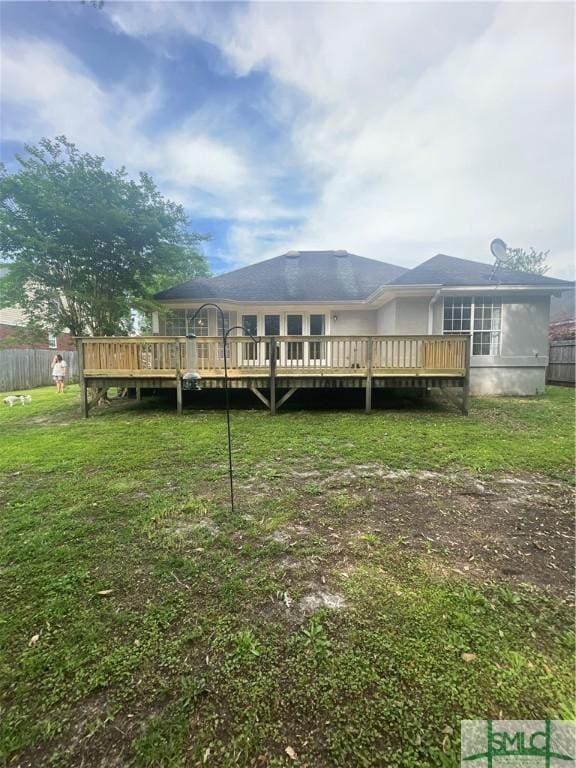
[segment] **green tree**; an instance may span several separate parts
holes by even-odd
[[[506,265],[509,269],[543,275],[550,269],[546,262],[550,251],[543,252],[543,251],[538,252],[532,247],[529,252],[522,248],[507,248],[506,253]]]
[[[131,328],[133,310],[147,312],[153,307],[153,293],[168,284],[209,274],[207,262],[196,248],[203,237],[188,231],[189,223],[182,207],[164,198],[149,175],[141,173],[137,181],[130,179],[124,168],[112,171],[105,168],[104,158],[82,153],[62,135],[53,140],[44,138],[36,145],[26,145],[26,154],[17,156],[18,169],[9,174],[3,165],[0,169],[0,226],[2,258],[10,267],[0,281],[0,306],[20,305],[30,319],[31,325],[56,334],[67,327],[73,335],[109,335],[128,333]]]

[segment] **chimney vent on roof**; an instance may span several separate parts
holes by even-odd
[[[335,249],[334,254],[336,257],[345,257],[349,255],[349,253],[345,250],[336,250]]]
[[[300,252],[297,250],[289,250],[285,255],[286,258],[295,259],[300,257]]]

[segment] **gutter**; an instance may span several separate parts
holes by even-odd
[[[428,312],[428,334],[431,335],[433,327],[433,308],[439,297],[441,292],[441,288],[438,288],[434,294],[429,303]]]
[[[185,297],[171,298],[154,298],[159,304],[166,305],[182,304],[186,306],[203,302],[217,300],[223,304],[237,306],[272,307],[291,306],[295,304],[317,306],[347,305],[351,308],[362,307],[378,307],[375,303],[379,296],[390,291],[393,298],[416,291],[428,291],[433,288],[454,294],[474,294],[483,295],[492,293],[549,294],[559,294],[568,290],[574,290],[575,282],[565,282],[558,285],[549,285],[541,284],[529,285],[523,284],[469,285],[465,286],[432,284],[416,284],[398,285],[386,284],[363,299],[300,300],[296,299],[279,301],[245,300],[232,299],[221,297],[216,299],[212,298]]]

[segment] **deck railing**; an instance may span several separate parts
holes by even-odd
[[[226,345],[229,376],[256,375],[268,375],[273,365],[277,375],[416,375],[423,374],[465,376],[467,363],[468,337],[456,335],[448,336],[376,336],[292,336],[262,337],[256,341],[242,336],[230,336]],[[80,357],[84,376],[124,377],[176,376],[188,370],[186,337],[149,337],[79,338]],[[203,377],[222,376],[224,372],[224,346],[220,337],[197,337],[196,369]]]

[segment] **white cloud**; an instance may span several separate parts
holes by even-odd
[[[4,139],[36,139],[43,134],[65,133],[80,145],[132,170],[149,169],[165,191],[199,215],[232,219],[228,255],[232,264],[256,261],[290,248],[344,248],[367,256],[413,265],[439,251],[489,261],[488,242],[499,235],[512,245],[550,249],[555,275],[572,277],[574,185],[573,6],[561,3],[239,3],[108,3],[103,7],[119,33],[139,37],[171,57],[173,38],[200,37],[220,49],[233,77],[261,70],[270,76],[269,100],[260,107],[287,132],[292,151],[272,164],[260,151],[249,125],[237,125],[238,141],[220,139],[213,128],[229,119],[224,102],[204,106],[177,128],[150,139],[145,122],[163,109],[163,88],[152,82],[143,94],[119,86],[106,90],[64,48],[33,39],[5,40],[2,97],[13,106],[3,125]],[[277,180],[289,172],[315,193],[304,208]]]
[[[157,4],[113,6],[114,22],[133,35],[150,36],[186,33],[201,36],[218,46],[238,75],[265,69],[280,88],[299,90],[308,102],[289,127],[302,173],[322,182],[319,198],[308,208],[303,228],[276,234],[272,247],[268,235],[251,226],[233,231],[234,260],[255,261],[282,247],[344,247],[371,257],[400,260],[412,265],[439,250],[478,259],[489,259],[488,244],[492,236],[501,236],[514,245],[551,249],[555,273],[568,276],[572,273],[573,229],[573,9],[569,4],[493,3],[316,4],[256,3],[219,15],[211,5]]]
[[[1,60],[3,113],[2,138],[6,140],[35,142],[42,136],[65,135],[83,150],[104,156],[111,166],[125,165],[130,173],[150,172],[163,190],[197,214],[218,217],[241,217],[244,210],[249,220],[265,214],[254,205],[251,211],[241,201],[247,197],[257,201],[263,194],[257,179],[253,177],[239,153],[232,147],[205,133],[191,120],[175,129],[164,131],[151,138],[146,129],[146,120],[163,110],[163,90],[154,82],[144,92],[134,92],[120,84],[104,90],[78,59],[61,46],[34,38],[8,39],[4,41]]]
[[[82,65],[64,49],[44,41],[28,39],[4,39],[2,47],[1,71],[2,75],[2,101],[12,107],[8,116],[4,110],[2,133],[5,140],[27,141],[37,139],[40,132],[61,133],[65,130],[78,136],[86,133],[95,138],[103,128],[106,134],[107,106],[108,101],[102,91],[83,69]]]

